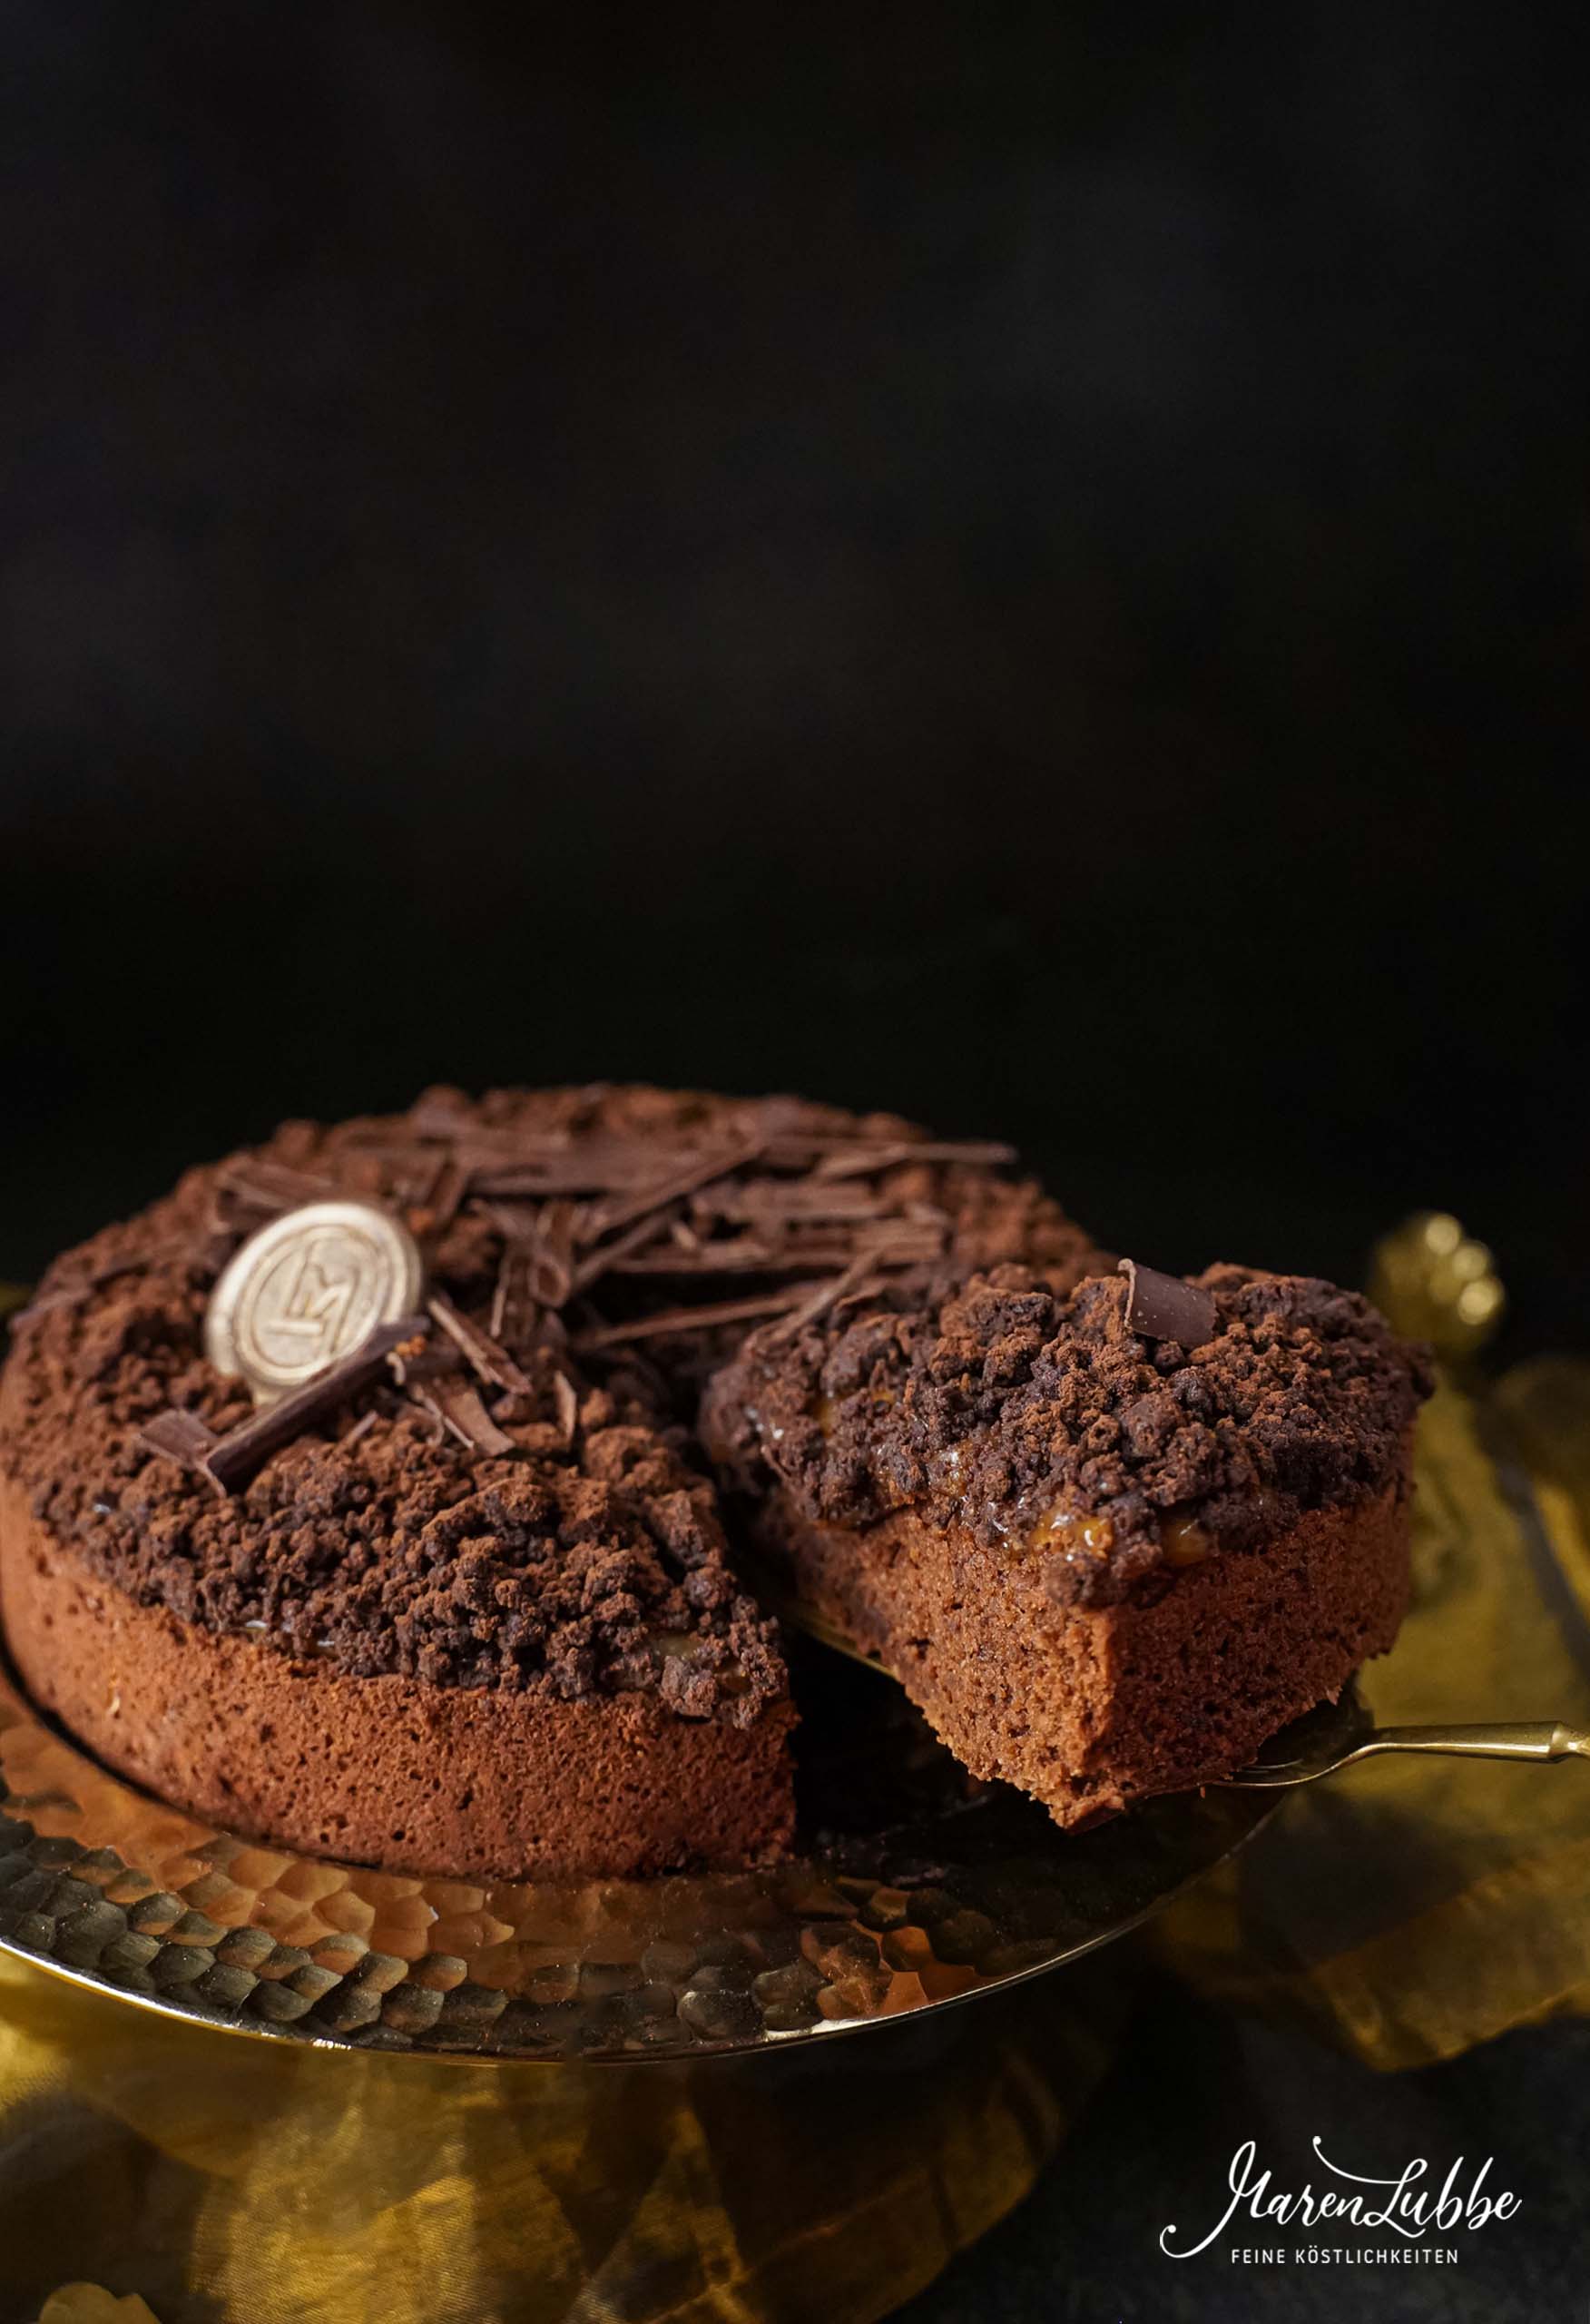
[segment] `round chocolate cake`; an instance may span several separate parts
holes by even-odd
[[[0,1390],[0,1598],[11,1654],[29,1690],[112,1766],[196,1813],[300,1848],[412,1869],[505,1876],[643,1873],[685,1863],[742,1866],[778,1854],[792,1833],[791,1701],[774,1627],[734,1579],[712,1482],[690,1450],[698,1387],[756,1320],[810,1314],[852,1289],[1022,1256],[1067,1283],[1092,1261],[1086,1240],[1044,1196],[1004,1175],[1001,1149],[943,1146],[907,1123],[800,1104],[602,1088],[492,1095],[478,1104],[432,1090],[405,1117],[282,1128],[265,1147],[191,1173],[168,1199],[62,1258],[20,1319]],[[423,1256],[425,1305],[257,1413],[247,1383],[206,1356],[206,1316],[238,1246],[284,1216],[348,1196],[400,1221]]]
[[[794,1708],[775,1627],[735,1571],[725,1510],[861,1648],[880,1653],[971,1768],[1022,1783],[1065,1821],[1224,1770],[1391,1641],[1407,1590],[1407,1437],[1424,1375],[1363,1303],[1322,1285],[1217,1269],[1195,1286],[1116,1265],[995,1147],[940,1142],[908,1123],[798,1103],[599,1088],[466,1098],[433,1089],[405,1116],[283,1128],[265,1147],[191,1172],[167,1199],[63,1257],[19,1319],[0,1389],[0,1605],[11,1657],[33,1697],[116,1770],[226,1827],[305,1850],[428,1874],[555,1877],[756,1865],[790,1844]]]

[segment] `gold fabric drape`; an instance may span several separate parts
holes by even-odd
[[[1246,1851],[1166,1915],[1153,1934],[1161,1955],[1202,1989],[1237,2007],[1304,2022],[1373,2066],[1398,2069],[1450,2056],[1513,2025],[1590,2005],[1590,1767],[1580,1761],[1544,1768],[1409,1757],[1377,1759],[1296,1795]],[[1362,1690],[1382,1724],[1550,1718],[1590,1727],[1590,1364],[1565,1361],[1526,1367],[1482,1403],[1444,1384],[1420,1422],[1415,1540],[1416,1602],[1393,1653],[1366,1671]]]

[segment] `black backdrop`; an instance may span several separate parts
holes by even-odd
[[[1099,1233],[1168,1265],[1225,1255],[1352,1275],[1376,1229],[1411,1206],[1448,1204],[1497,1244],[1531,1339],[1579,1332],[1586,1255],[1572,800],[1584,740],[1586,165],[1575,79],[1527,10],[1058,11],[1051,7],[599,15],[554,37],[537,11],[85,2],[7,10],[5,281],[1,1273],[13,1275],[279,1115],[398,1104],[424,1081],[638,1077],[806,1091],[1018,1137]]]

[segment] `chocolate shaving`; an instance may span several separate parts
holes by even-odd
[[[476,1206],[488,1217],[505,1243],[521,1246],[534,1237],[537,1230],[541,1214],[539,1206],[533,1204],[476,1197]]]
[[[138,1434],[152,1450],[187,1467],[203,1470],[207,1458],[220,1441],[215,1433],[197,1414],[174,1409],[158,1414],[141,1425]]]
[[[858,1229],[854,1241],[859,1253],[869,1253],[881,1264],[909,1265],[941,1256],[946,1246],[946,1229],[941,1224],[917,1224],[901,1220],[866,1225]]]
[[[807,1300],[814,1292],[829,1290],[829,1285],[803,1283],[777,1293],[745,1299],[670,1309],[576,1334],[572,1344],[583,1353],[640,1339],[677,1334],[781,1314]]]
[[[388,1359],[392,1377],[397,1384],[407,1388],[429,1380],[456,1376],[461,1369],[458,1351],[450,1344],[428,1341],[395,1350]]]
[[[540,1306],[560,1308],[571,1295],[574,1269],[574,1249],[576,1218],[575,1206],[564,1199],[548,1202],[523,1242],[526,1285],[531,1298]]]
[[[850,1296],[869,1295],[882,1288],[882,1279],[870,1272],[871,1261],[866,1255],[858,1255],[843,1271],[829,1282],[813,1287],[810,1295],[770,1329],[769,1336],[775,1341],[790,1338],[809,1324]]]
[[[758,1160],[763,1152],[765,1140],[743,1140],[738,1147],[697,1157],[643,1188],[626,1202],[598,1206],[591,1219],[592,1236],[611,1233],[704,1187]]]
[[[1127,1277],[1128,1289],[1125,1314],[1126,1327],[1142,1337],[1173,1341],[1190,1349],[1202,1346],[1214,1337],[1217,1322],[1216,1302],[1206,1290],[1124,1258],[1117,1270]]]
[[[575,1386],[565,1372],[559,1368],[554,1378],[554,1394],[558,1423],[565,1446],[573,1446],[578,1425],[579,1400]]]
[[[495,1130],[479,1123],[469,1102],[459,1093],[437,1088],[423,1093],[405,1116],[409,1128],[418,1138],[492,1142],[514,1151],[522,1143],[513,1132]]]
[[[507,1390],[530,1391],[531,1382],[502,1344],[466,1318],[444,1294],[436,1294],[427,1301],[430,1315],[453,1342],[479,1377],[488,1384]]]
[[[604,1194],[613,1190],[611,1181],[600,1171],[570,1166],[563,1167],[471,1169],[469,1186],[471,1194],[486,1199],[511,1198],[545,1199],[562,1196]]]
[[[510,1454],[518,1450],[514,1441],[489,1417],[476,1390],[466,1381],[456,1379],[426,1384],[412,1391],[413,1400],[431,1413],[466,1446],[490,1455]]]
[[[469,1173],[451,1157],[444,1157],[415,1207],[420,1216],[413,1222],[419,1232],[435,1237],[445,1232],[456,1216],[469,1187]]]
[[[880,1218],[898,1215],[898,1206],[889,1196],[844,1180],[826,1181],[814,1178],[789,1181],[761,1180],[740,1186],[705,1189],[692,1199],[692,1211],[725,1219],[763,1225],[794,1222],[842,1222]]]
[[[634,1196],[650,1203],[653,1190],[666,1175],[680,1174],[703,1162],[701,1150],[658,1149],[648,1141],[607,1139],[574,1147],[548,1146],[539,1156],[528,1146],[485,1154],[463,1141],[455,1151],[471,1171],[471,1191],[484,1196],[545,1196],[584,1194],[608,1196]]]
[[[489,1315],[490,1333],[496,1338],[508,1333],[513,1312],[514,1276],[516,1262],[515,1251],[511,1246],[505,1247],[500,1256]],[[522,1335],[515,1332],[511,1334],[516,1338]]]
[[[1016,1160],[1016,1149],[1001,1142],[909,1140],[871,1143],[853,1139],[792,1137],[775,1139],[767,1147],[770,1161],[809,1161],[815,1164],[815,1174],[825,1180],[884,1170],[907,1163],[957,1163],[977,1167],[1005,1166]]]
[[[794,1236],[774,1242],[750,1236],[701,1245],[695,1250],[667,1245],[613,1262],[611,1272],[626,1277],[767,1275],[829,1267],[840,1272],[860,1255],[878,1265],[910,1265],[941,1256],[945,1243],[944,1230],[894,1219],[868,1224],[850,1237]]]
[[[619,1267],[651,1239],[660,1223],[655,1216],[647,1215],[614,1238],[587,1254],[574,1268],[571,1288],[574,1294],[586,1290],[608,1272]],[[679,1230],[679,1222],[675,1222],[672,1231],[675,1236]]]
[[[505,1238],[499,1258],[489,1317],[490,1334],[499,1341],[524,1344],[534,1334],[538,1311],[529,1294],[527,1245],[535,1214],[488,1206]]]
[[[649,1137],[609,1130],[594,1133],[560,1129],[538,1131],[481,1121],[465,1100],[423,1097],[405,1118],[415,1138],[445,1144],[459,1162],[477,1173],[515,1170],[527,1177],[537,1172],[578,1180],[568,1191],[591,1190],[638,1185],[657,1173],[659,1147]],[[678,1160],[689,1159],[688,1153],[678,1151]]]
[[[632,1249],[628,1255],[614,1253],[603,1271],[628,1276],[670,1275],[683,1276],[776,1272],[782,1264],[809,1264],[799,1255],[752,1235],[692,1245],[672,1239],[652,1249]]]
[[[428,1316],[412,1315],[377,1327],[358,1348],[317,1374],[307,1384],[218,1439],[198,1465],[222,1492],[234,1492],[267,1460],[306,1430],[325,1423],[347,1401],[388,1371],[388,1358],[407,1342],[429,1330]]]
[[[319,1174],[304,1172],[278,1163],[250,1157],[226,1167],[218,1180],[218,1191],[260,1211],[273,1215],[345,1193],[348,1188]]]

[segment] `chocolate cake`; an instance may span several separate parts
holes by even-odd
[[[1290,1718],[1338,1692],[1360,1662],[1392,1643],[1407,1599],[1410,1430],[1428,1373],[1363,1299],[1323,1283],[1218,1266],[1189,1284],[1126,1265],[1067,1292],[1021,1266],[996,1267],[941,1297],[902,1285],[789,1325],[759,1328],[709,1388],[702,1433],[719,1462],[739,1473],[749,1521],[786,1583],[835,1629],[894,1670],[952,1749],[977,1776],[1004,1778],[1035,1795],[1064,1825],[1229,1773]]]
[[[30,1692],[112,1767],[224,1827],[293,1846],[415,1871],[491,1876],[644,1874],[683,1863],[741,1867],[778,1854],[791,1836],[791,1702],[775,1630],[733,1574],[711,1482],[688,1433],[702,1384],[756,1323],[777,1317],[805,1350],[821,1321],[895,1285],[918,1302],[973,1269],[1019,1259],[1059,1292],[1106,1261],[1040,1190],[1008,1177],[1004,1148],[938,1143],[908,1123],[804,1105],[602,1088],[466,1098],[432,1090],[407,1116],[283,1128],[264,1147],[190,1173],[169,1198],[63,1257],[19,1319],[0,1390],[0,1603],[11,1654]],[[239,1246],[277,1219],[351,1196],[413,1236],[420,1304],[257,1409],[247,1383],[206,1355],[206,1318]]]

